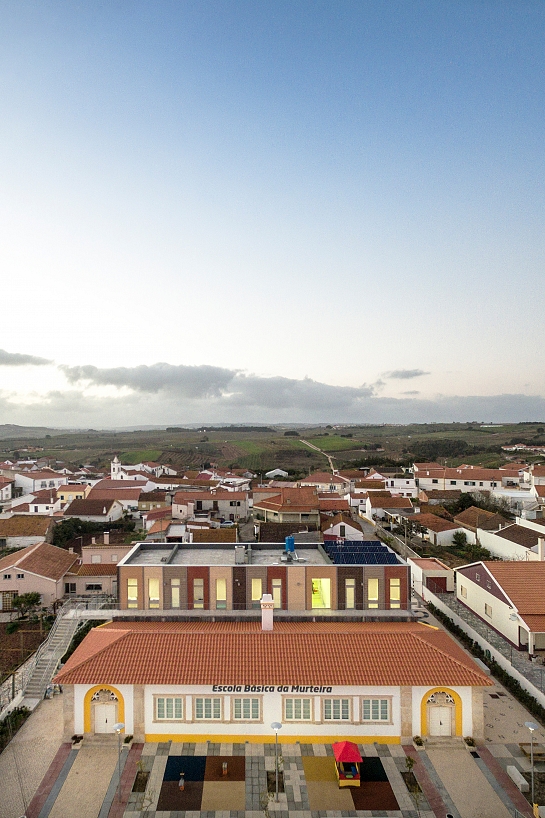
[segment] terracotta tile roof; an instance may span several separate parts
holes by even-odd
[[[330,517],[325,520],[324,521],[321,526],[321,530],[325,531],[329,529],[338,524],[343,524],[351,526],[353,528],[361,531],[357,523],[348,515],[341,513],[334,516],[335,517]]]
[[[539,615],[545,617],[545,562],[527,561],[485,561],[483,565],[502,588],[515,605],[519,613],[526,619],[526,615]]]
[[[411,562],[418,566],[423,570],[441,570],[452,571],[449,567],[435,558],[411,558]]]
[[[142,512],[142,518],[148,520],[155,520],[160,519],[171,516],[172,510],[171,506],[167,506],[165,507]]]
[[[88,484],[64,484],[58,488],[54,490],[57,495],[64,492],[65,493],[84,492],[88,488]]]
[[[373,479],[359,479],[355,481],[355,489],[361,489],[359,490],[368,489],[385,489],[385,481],[381,480]]]
[[[50,527],[54,524],[50,516],[42,515],[20,515],[14,514],[11,518],[0,519],[0,538],[17,537],[45,537]]]
[[[177,504],[183,504],[188,501],[201,500],[209,501],[220,500],[246,500],[248,496],[248,492],[241,492],[224,490],[206,491],[184,491],[176,491],[173,502]]]
[[[347,480],[327,472],[316,472],[299,481],[303,484],[333,484],[346,485]]]
[[[274,632],[264,632],[240,623],[202,623],[198,629],[184,627],[174,631],[157,622],[154,629],[118,628],[115,622],[111,627],[92,630],[56,677],[56,681],[65,684],[157,684],[190,685],[241,684],[304,685],[489,686],[492,682],[445,632],[408,623],[405,629],[382,624],[382,628],[361,626],[317,628],[315,623],[306,623],[306,629],[285,629],[275,626]]]
[[[458,513],[454,519],[461,524],[473,528],[478,527],[485,530],[494,530],[498,529],[502,526],[508,525],[508,520],[499,514],[471,506],[462,512]]]
[[[369,493],[369,500],[372,508],[382,508],[386,509],[401,508],[413,508],[410,498],[406,498],[398,496],[386,496],[380,492],[380,494]]]
[[[166,532],[172,521],[170,509],[168,515],[163,516],[163,518],[155,520],[148,532],[149,535],[159,533]]]
[[[531,471],[535,477],[545,477],[545,465],[533,465],[535,466],[531,467]]]
[[[434,500],[441,500],[449,502],[454,502],[460,498],[462,494],[461,489],[455,489],[451,490],[445,489],[428,489],[420,491],[419,496],[425,496],[429,501]]]
[[[83,563],[75,572],[77,576],[113,576],[117,575],[117,565],[114,563],[91,563],[93,564]]]
[[[78,560],[78,556],[63,549],[43,542],[28,547],[5,557],[0,560],[0,570],[9,567],[15,566],[22,571],[28,571],[55,581],[61,578]]]
[[[110,513],[112,507],[117,501],[113,499],[74,499],[65,510],[64,517],[91,516],[104,516]]]
[[[92,489],[86,499],[89,500],[127,500],[131,500],[138,502],[142,494],[142,489],[137,487],[138,488],[124,488],[120,490],[106,489],[107,490],[97,489]]]
[[[458,529],[460,526],[453,522],[451,522],[431,513],[421,513],[416,515],[412,518],[413,522],[434,532],[438,533]]]
[[[340,511],[344,510],[348,511],[350,507],[349,501],[345,499],[340,498],[336,499],[327,499],[319,498],[319,509],[323,511]]]
[[[146,480],[118,480],[104,479],[99,481],[93,486],[93,490],[119,490],[129,488],[143,488],[147,482]]]
[[[513,524],[506,527],[499,531],[495,532],[495,536],[501,537],[524,547],[531,548],[538,544],[537,543],[541,532],[528,528],[525,526]],[[507,564],[511,565],[515,563],[510,562]]]

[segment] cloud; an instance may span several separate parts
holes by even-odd
[[[401,394],[406,395],[417,395],[421,394],[420,391],[416,390],[409,390],[401,393]]]
[[[63,365],[59,367],[71,384],[86,381],[95,385],[110,385],[118,387],[127,387],[138,392],[153,393],[160,391],[169,391],[190,399],[217,397],[223,394],[238,371],[211,366],[176,366],[164,363],[158,363],[150,366],[142,365],[131,368],[122,367],[103,369],[88,365],[71,367]]]
[[[41,366],[53,364],[53,361],[43,358],[26,354],[18,353],[10,353],[0,348],[0,366],[14,366],[14,367],[30,365],[35,366]]]
[[[421,369],[413,369],[409,370],[405,369],[401,369],[383,373],[383,376],[390,379],[396,379],[405,380],[423,376],[431,374],[430,372],[425,371]]]
[[[93,366],[59,367],[72,385],[83,382],[99,386],[126,387],[136,392],[151,393],[161,392],[193,401],[204,399],[217,399],[226,407],[255,407],[273,409],[309,410],[320,406],[324,411],[341,412],[354,407],[357,403],[374,395],[375,391],[372,386],[350,387],[336,387],[306,378],[300,380],[281,377],[264,377],[211,366],[174,366],[163,362],[149,366],[144,365],[131,368],[100,369]]]

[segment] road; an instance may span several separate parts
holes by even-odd
[[[310,448],[318,452],[327,458],[332,474],[335,470],[333,463],[333,456],[331,456],[316,446],[301,438],[301,442],[306,445]]]

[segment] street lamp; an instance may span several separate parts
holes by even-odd
[[[121,798],[120,782],[121,780],[121,733],[124,728],[126,724],[119,722],[114,725],[113,730],[117,733],[118,737],[118,799],[120,802]]]
[[[530,730],[531,736],[531,785],[532,807],[534,803],[534,771],[533,748],[533,743],[534,739],[533,734],[535,730],[539,729],[539,725],[535,723],[529,721],[525,722],[525,726]]]
[[[271,727],[275,732],[275,800],[277,803],[279,799],[278,796],[278,730],[282,729],[282,724],[278,722],[272,722]]]

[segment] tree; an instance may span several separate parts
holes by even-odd
[[[19,614],[19,619],[30,613],[34,612],[37,607],[41,604],[41,594],[37,592],[28,592],[28,593],[16,596],[13,600],[12,604],[14,608],[18,610]]]
[[[467,536],[465,532],[458,530],[453,536],[452,541],[454,545],[460,548],[467,548]]]

